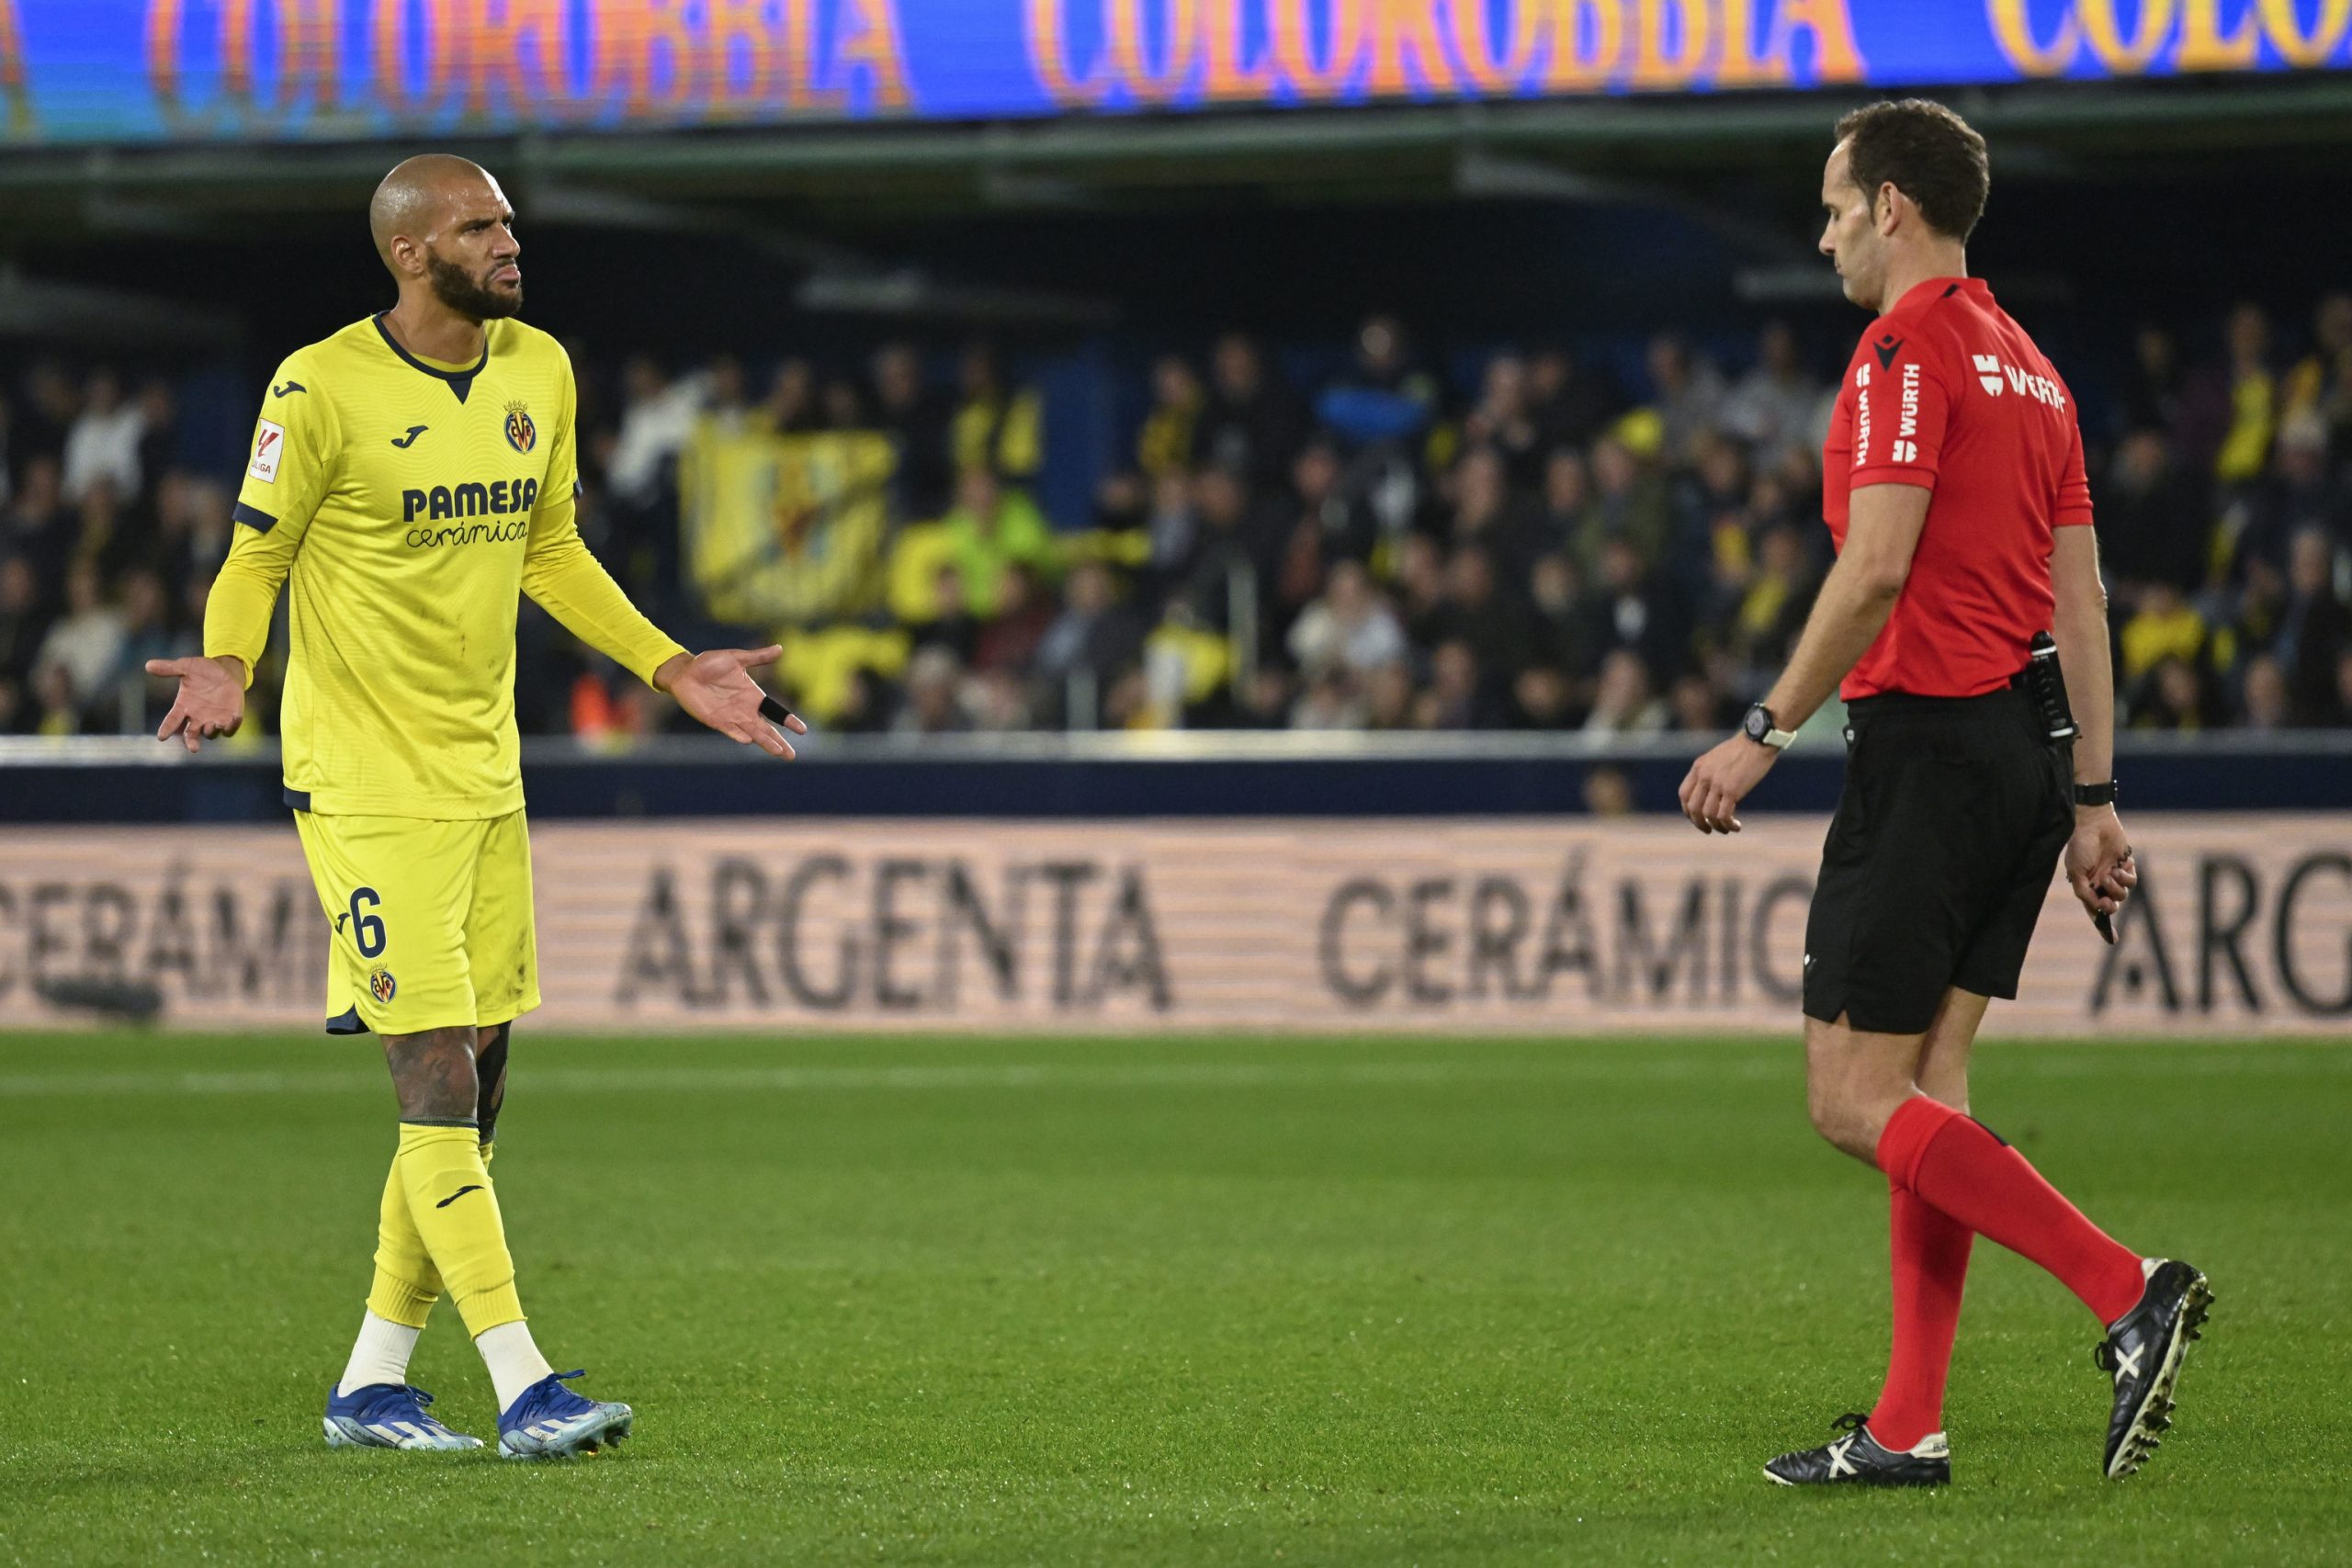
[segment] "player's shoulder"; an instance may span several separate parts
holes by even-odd
[[[305,396],[322,403],[346,393],[384,357],[383,343],[372,316],[350,324],[327,336],[294,349],[281,360],[269,389],[272,402]]]
[[[494,356],[542,362],[560,367],[568,372],[571,367],[568,352],[557,336],[517,318],[510,317],[491,322],[491,350]]]
[[[366,367],[360,333],[374,334],[373,320],[364,319],[322,338],[295,348],[281,359],[263,391],[263,417],[287,430],[308,433],[316,439],[296,444],[315,454],[327,450],[317,440],[331,438],[348,415],[353,390],[363,382]]]
[[[385,344],[376,317],[368,316],[350,323],[325,337],[298,348],[286,357],[288,365],[299,361],[316,367],[349,365],[380,356]]]

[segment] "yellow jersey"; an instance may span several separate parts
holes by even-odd
[[[481,359],[463,367],[425,360],[399,345],[380,316],[361,321],[287,357],[267,389],[234,514],[233,543],[207,602],[204,652],[242,658],[250,674],[266,646],[277,590],[289,583],[290,649],[281,716],[288,800],[309,811],[458,820],[502,816],[523,806],[513,694],[518,593],[527,592],[569,629],[645,680],[681,648],[638,612],[581,540],[576,525],[576,389],[568,355],[551,335],[512,319],[489,321]]]

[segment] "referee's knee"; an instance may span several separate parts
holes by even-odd
[[[1867,1163],[1875,1163],[1877,1140],[1892,1108],[1876,1106],[1847,1088],[1815,1082],[1808,1085],[1808,1111],[1814,1130],[1828,1144]]]
[[[1812,1126],[1818,1135],[1834,1145],[1840,1145],[1843,1127],[1844,1108],[1836,1096],[1816,1086],[1810,1089],[1808,1094],[1808,1111]]]

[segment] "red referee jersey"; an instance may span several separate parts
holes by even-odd
[[[2051,626],[2054,601],[2050,566],[2055,528],[2093,522],[2081,440],[2071,394],[2055,370],[1979,278],[1938,278],[1915,286],[1866,332],[1842,382],[1824,451],[1824,510],[1834,541],[1843,550],[1854,488],[1890,482],[1919,486],[1934,492],[1910,572],[1887,625],[1841,685],[1848,701],[1886,692],[1963,698],[1999,689],[2027,663],[2031,636]]]

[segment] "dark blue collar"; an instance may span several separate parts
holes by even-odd
[[[489,333],[486,325],[484,345],[481,359],[470,368],[456,371],[439,368],[413,355],[395,339],[385,323],[389,311],[377,313],[371,320],[388,347],[414,369],[448,383],[461,405],[466,401],[474,379],[486,367],[490,356]]]

